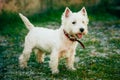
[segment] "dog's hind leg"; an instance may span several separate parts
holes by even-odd
[[[38,49],[36,49],[34,50],[36,57],[36,61],[37,59],[38,63],[40,63],[44,62],[44,54],[45,56],[44,52]]]
[[[19,59],[20,67],[24,68],[27,67],[27,61],[29,60],[31,52],[32,52],[32,48],[26,48],[26,45],[25,47],[22,54],[20,55]]]
[[[31,53],[33,48],[34,48],[34,44],[29,44],[31,43],[30,39],[29,41],[27,37],[25,40],[25,41],[23,53],[20,55],[19,60],[20,67],[24,68],[27,67],[27,61],[29,60],[30,56]]]

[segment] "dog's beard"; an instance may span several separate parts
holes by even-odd
[[[75,33],[71,31],[68,31],[69,36],[72,38],[81,39],[83,36],[84,35],[87,33],[85,31],[81,33],[82,32]]]
[[[75,34],[69,34],[71,38],[81,39],[83,35],[82,33],[79,33]]]

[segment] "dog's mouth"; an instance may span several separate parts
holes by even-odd
[[[83,35],[82,33],[77,33],[76,36],[78,39],[81,39]]]
[[[81,39],[84,34],[85,33],[79,33],[73,34],[69,34],[64,30],[63,30],[65,35],[70,39],[74,40],[77,39]]]

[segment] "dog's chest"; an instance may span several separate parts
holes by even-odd
[[[72,44],[70,43],[66,43],[62,44],[60,48],[59,57],[69,57],[70,55],[71,54],[72,54],[74,49],[75,45],[74,46],[72,42]]]

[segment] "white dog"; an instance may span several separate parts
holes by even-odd
[[[83,35],[87,34],[88,31],[87,26],[89,20],[88,19],[87,13],[85,8],[83,7],[79,12],[75,13],[73,13],[67,6],[62,16],[62,24],[60,28],[56,30],[48,29],[46,28],[34,27],[34,25],[32,25],[26,17],[19,13],[19,14],[26,26],[29,31],[29,32],[25,38],[25,41],[23,53],[19,56],[20,67],[25,68],[23,67],[27,67],[27,61],[29,60],[30,56],[31,53],[34,48],[36,53],[38,62],[43,62],[44,60],[44,52],[48,52],[51,53],[50,56],[50,60],[49,64],[53,74],[59,72],[58,68],[58,64],[59,60],[61,57],[65,57],[66,59],[67,65],[66,63],[67,68],[71,70],[75,70],[74,65],[74,60],[76,52],[75,50],[78,43],[78,39],[81,39]]]

